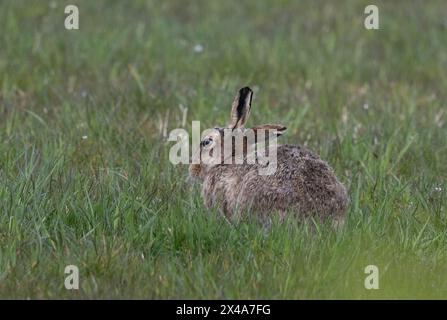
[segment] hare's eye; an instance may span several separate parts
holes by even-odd
[[[208,138],[204,139],[201,143],[202,146],[207,146],[211,144],[212,140],[211,138]]]

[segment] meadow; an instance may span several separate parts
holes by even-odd
[[[364,8],[370,1],[266,1],[262,0],[232,1],[89,1],[3,0],[0,9],[0,298],[129,298],[158,299],[180,298],[201,299],[360,299],[447,298],[447,36],[447,1],[374,1],[380,11],[380,30],[364,29]],[[350,203],[346,223],[339,232],[317,223],[316,233],[290,217],[284,224],[274,219],[269,229],[251,218],[232,224],[203,206],[199,185],[189,182],[187,166],[170,164],[168,133],[174,128],[190,129],[192,120],[200,120],[203,127],[227,124],[231,102],[237,89],[248,84],[256,91],[249,125],[271,122],[281,123],[289,127],[280,142],[305,145],[329,162],[349,191]],[[64,6],[72,3],[79,7],[79,30],[64,29]],[[66,290],[64,267],[76,264],[80,273],[80,290]],[[379,269],[380,289],[365,290],[365,266],[376,265]]]

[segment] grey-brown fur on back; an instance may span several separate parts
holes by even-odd
[[[248,212],[264,216],[274,212],[293,212],[302,216],[316,216],[323,219],[330,218],[341,219],[345,213],[347,204],[347,194],[345,188],[337,179],[328,164],[310,151],[300,146],[290,145],[282,145],[277,147],[277,169],[273,175],[258,175],[259,164],[247,165],[223,164],[212,167],[204,177],[202,193],[207,207],[220,207],[224,214],[229,217],[238,212],[243,214]]]

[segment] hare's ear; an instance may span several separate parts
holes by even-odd
[[[269,132],[274,134],[274,136],[278,137],[282,135],[287,128],[285,126],[278,124],[261,124],[263,125],[258,125],[251,128],[254,132],[256,135],[258,130],[262,130],[266,131],[268,130]]]
[[[232,104],[230,129],[233,129],[243,127],[249,115],[251,107],[251,103],[253,92],[249,87],[244,87],[239,90]]]

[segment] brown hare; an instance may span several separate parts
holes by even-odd
[[[250,112],[253,92],[250,88],[244,87],[237,93],[232,106],[230,124],[225,128],[213,128],[210,134],[206,134],[201,138],[199,161],[190,165],[189,169],[190,177],[195,178],[203,182],[202,193],[207,208],[216,207],[228,218],[232,218],[236,214],[253,214],[266,219],[277,212],[282,220],[288,214],[294,214],[300,217],[314,217],[324,221],[329,219],[335,226],[342,223],[346,211],[348,200],[346,189],[336,177],[330,166],[309,150],[299,145],[281,145],[275,146],[276,158],[269,161],[275,161],[276,170],[271,174],[260,175],[259,169],[267,164],[244,162],[240,164],[232,162],[205,163],[202,158],[203,153],[212,148],[224,148],[224,132],[228,131],[232,132],[233,136],[242,135],[247,131],[244,127]],[[285,126],[274,124],[266,124],[257,126],[251,128],[255,135],[254,144],[259,143],[257,133],[261,130],[266,130],[274,134],[268,136],[266,141],[270,143],[284,132]],[[248,157],[247,150],[252,141],[245,139],[243,143],[243,156],[246,161]],[[235,148],[232,144],[230,153],[234,161]]]

